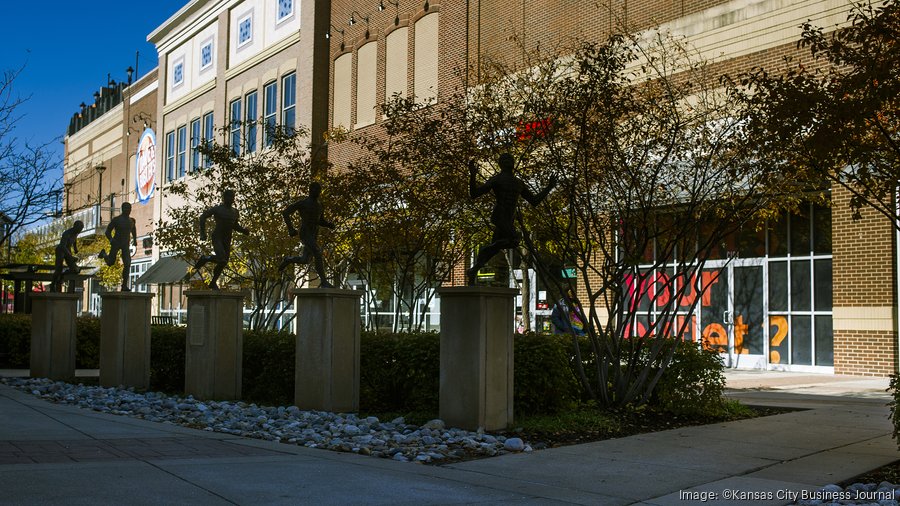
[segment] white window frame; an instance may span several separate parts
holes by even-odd
[[[243,16],[238,19],[236,28],[236,47],[239,49],[250,44],[253,40],[253,11],[251,10]],[[245,22],[249,22],[249,35],[247,39],[243,41],[240,40],[241,34],[241,25]]]
[[[297,83],[297,72],[293,70],[281,76],[280,83],[282,88],[280,97],[281,101],[280,113],[281,113],[282,128],[288,129],[291,133],[296,132],[297,114],[297,93],[296,89]],[[286,105],[285,94],[290,89],[292,95],[293,103]],[[289,112],[293,117],[293,124],[289,125],[285,122]],[[285,85],[285,81],[292,78],[293,86],[289,87]]]
[[[276,6],[276,25],[278,25],[293,17],[295,13],[296,9],[296,0],[291,0],[291,5],[290,12],[283,16],[279,16],[280,12],[280,0],[275,0]]]
[[[214,142],[215,131],[214,120],[214,114],[213,110],[203,114],[201,121],[202,141],[206,147],[210,147]],[[204,155],[202,165],[203,168],[208,168],[212,166],[212,161],[208,155]]]
[[[244,95],[243,100],[244,136],[244,153],[254,153],[258,148],[257,136],[258,130],[257,115],[259,107],[259,99],[258,90],[253,90]],[[251,102],[253,106],[252,111],[250,106]]]
[[[181,56],[175,60],[174,60],[172,68],[172,89],[179,87],[184,84],[185,78],[185,65],[184,58],[185,57]],[[176,81],[178,73],[176,70],[180,65],[181,69],[181,79]]]
[[[267,83],[263,87],[263,119],[263,147],[270,147],[275,136],[275,131],[278,127],[279,99],[278,80],[274,80]],[[269,93],[270,89],[274,90],[274,99],[270,100]],[[270,104],[272,111],[268,112]]]
[[[241,96],[237,98],[229,101],[229,144],[234,156],[240,156],[241,152],[243,136],[242,131],[243,118],[241,114],[243,110],[243,100]],[[235,105],[237,105],[237,119],[235,119]]]
[[[190,120],[189,138],[190,136],[189,144],[190,156],[189,169],[188,174],[198,173],[202,165],[202,157],[199,150],[202,140],[202,125],[200,116]]]
[[[200,72],[201,72],[212,67],[215,60],[215,48],[213,39],[210,37],[201,45],[199,55],[199,68]],[[209,47],[210,53],[210,61],[205,66],[203,63],[203,50],[207,47]]]
[[[187,169],[188,162],[187,158],[189,141],[188,134],[187,125],[182,125],[176,128],[176,179],[180,179],[189,173]]]

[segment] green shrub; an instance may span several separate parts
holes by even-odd
[[[294,380],[296,345],[294,335],[284,331],[273,331],[245,330],[243,334],[242,387],[242,397],[246,400],[262,404],[277,405],[289,405],[294,403]]]
[[[28,368],[30,364],[31,322],[31,315],[23,314],[6,314],[0,316],[0,365],[12,368]],[[100,326],[99,319],[91,316],[78,316],[76,320],[76,367],[80,369],[99,369],[99,348]]]
[[[0,319],[0,366],[7,368],[29,368],[30,341],[31,337],[31,315],[19,314],[1,314]]]
[[[514,411],[516,415],[551,414],[573,407],[581,397],[580,386],[574,372],[569,363],[570,359],[569,349],[572,338],[566,336],[528,333],[516,335],[514,342],[514,372],[515,396]]]
[[[166,325],[152,325],[151,330],[151,367],[150,390],[158,391],[175,394],[181,394],[184,390],[185,379],[184,370],[185,366],[186,328],[182,327]]]
[[[360,409],[365,412],[400,412],[423,411],[437,413],[438,409],[440,352],[440,339],[437,333],[378,334],[370,332],[364,332],[361,337],[360,354]]]
[[[76,318],[76,368],[83,369],[99,369],[100,322],[99,318],[87,315],[85,316],[80,316]]]
[[[672,341],[676,347],[672,360],[657,384],[651,400],[651,406],[678,415],[716,415],[720,413],[725,403],[724,392],[725,387],[724,366],[720,353],[703,349],[699,343],[680,341]]]
[[[890,376],[890,381],[888,390],[892,395],[892,401],[888,403],[890,410],[890,416],[893,426],[892,436],[897,443],[899,450],[900,448],[900,375],[895,374]]]

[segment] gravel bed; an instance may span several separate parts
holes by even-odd
[[[835,484],[828,485],[816,491],[807,493],[807,498],[802,498],[793,503],[806,506],[818,505],[862,505],[897,506],[900,499],[900,485],[896,485],[886,482],[876,483],[856,483],[849,485],[845,488]]]
[[[361,418],[355,415],[301,410],[296,407],[268,407],[240,402],[197,400],[190,396],[185,398],[153,392],[137,392],[132,389],[77,385],[43,379],[0,378],[0,382],[50,401],[78,406],[100,412],[136,417],[156,422],[169,423],[204,430],[305,446],[419,463],[440,463],[468,458],[493,456],[513,452],[531,452],[532,448],[520,438],[449,428],[440,420],[432,420],[421,426],[406,424],[402,417],[386,422],[374,417]]]

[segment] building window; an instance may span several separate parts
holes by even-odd
[[[375,123],[376,109],[377,43],[372,42],[364,45],[357,51],[357,74],[356,113],[356,126],[359,127]]]
[[[185,167],[187,147],[187,126],[182,126],[177,129],[177,150],[176,163],[177,177],[180,178],[185,175]]]
[[[237,99],[231,102],[230,107],[231,114],[230,137],[231,145],[234,156],[239,156],[241,152],[241,99]]]
[[[173,88],[181,85],[184,81],[184,63],[183,58],[177,59],[173,66]]]
[[[147,284],[135,285],[138,278],[145,273],[151,264],[151,262],[132,263],[129,272],[129,287],[130,285],[135,292],[149,292]]]
[[[333,128],[343,127],[348,128],[351,126],[351,89],[352,53],[347,53],[336,59],[334,63],[334,80],[333,84],[332,125]]]
[[[200,170],[201,162],[201,158],[199,148],[201,141],[200,118],[192,119],[190,126],[190,139],[191,161],[190,169],[192,173]]]
[[[201,47],[200,52],[200,67],[199,67],[201,71],[208,68],[212,65],[213,57],[213,41],[208,41]]]
[[[245,97],[245,111],[246,137],[245,141],[247,153],[252,153],[256,151],[257,125],[257,91],[249,92]]]
[[[166,177],[167,181],[171,181],[175,179],[175,135],[174,131],[171,131],[166,134]]]
[[[267,147],[271,145],[274,139],[274,134],[277,122],[277,111],[278,107],[277,100],[277,82],[274,81],[264,86],[264,129],[263,133],[264,145]]]
[[[438,41],[439,13],[433,13],[425,16],[415,23],[414,62],[414,90],[417,103],[432,103],[437,100],[438,90],[438,74],[439,46]]]
[[[395,95],[406,98],[407,94],[408,47],[408,28],[402,27],[391,32],[386,38],[385,84],[385,102],[390,101],[391,97]]]
[[[833,293],[833,275],[831,241],[831,208],[816,205],[801,206],[800,211],[769,224],[768,231],[769,256],[768,269],[768,294],[770,363],[800,365],[833,366],[833,329],[832,325]]]
[[[292,73],[283,77],[282,82],[282,124],[286,135],[293,135],[296,124],[296,74]]]
[[[204,145],[208,148],[212,147],[214,140],[214,119],[213,112],[209,112],[203,116],[203,139]],[[212,161],[209,155],[205,155],[204,158],[204,167],[208,168],[212,166]]]
[[[242,18],[238,21],[238,48],[252,41],[252,13]]]
[[[276,22],[279,23],[289,17],[293,14],[294,4],[293,0],[278,0],[277,3],[278,3],[277,16]]]

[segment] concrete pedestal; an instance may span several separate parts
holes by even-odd
[[[121,292],[101,293],[102,303],[100,342],[100,385],[106,387],[124,386],[148,390],[150,382],[150,360],[151,340],[150,325],[151,301],[154,295],[149,293]]]
[[[295,381],[295,405],[301,409],[337,412],[356,412],[359,406],[360,351],[360,291],[339,289],[315,288],[294,290],[292,294],[296,299],[298,333],[297,331]]]
[[[440,417],[448,426],[476,430],[480,427],[486,430],[504,429],[513,422],[513,395],[514,389],[513,358],[514,317],[516,289],[484,287],[450,287],[437,290],[441,298],[440,365],[440,388],[439,405]]]
[[[242,379],[242,358],[243,306],[244,294],[240,292],[208,290],[192,290],[184,292],[188,300],[185,376],[185,393],[199,399],[230,400],[239,399],[241,395]]]
[[[81,298],[80,294],[58,293],[33,293],[31,297],[32,305],[32,331],[30,357],[30,376],[35,377],[42,377],[55,380],[74,381],[75,375],[76,340],[76,323],[77,303]]]

